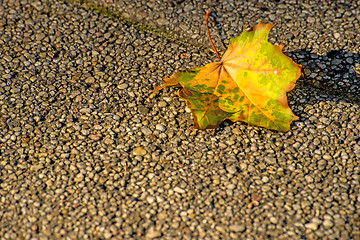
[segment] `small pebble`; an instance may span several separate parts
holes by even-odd
[[[182,194],[187,192],[183,189],[179,187],[175,187],[173,190],[178,193],[181,193]]]
[[[240,224],[239,225],[237,224],[235,225],[231,225],[229,226],[229,230],[235,232],[244,232],[246,228],[245,227],[244,225]]]
[[[133,150],[133,154],[136,156],[143,156],[147,154],[147,151],[142,147],[138,147]]]

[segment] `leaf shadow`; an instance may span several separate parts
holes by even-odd
[[[359,93],[360,91],[360,55],[356,53],[347,52],[343,50],[331,50],[323,55],[316,54],[311,52],[311,49],[300,49],[292,52],[285,52],[285,54],[293,59],[297,63],[302,65],[302,75],[297,81],[297,85],[312,88],[316,90],[336,97],[340,97],[349,101],[359,103],[360,99]]]

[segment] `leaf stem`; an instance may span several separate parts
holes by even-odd
[[[208,20],[211,10],[209,9],[206,14],[206,21],[207,31],[210,42],[212,46],[215,51],[216,54],[219,59],[220,60],[221,60],[220,56],[217,50],[212,41],[209,30],[208,21]]]

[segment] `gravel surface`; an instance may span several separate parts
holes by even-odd
[[[214,19],[225,35],[224,42],[237,33],[246,19],[255,22],[265,13],[264,21],[280,19],[270,38],[275,43],[289,42],[286,49],[288,55],[304,66],[304,73],[295,89],[289,93],[290,106],[300,119],[293,124],[292,132],[281,133],[240,123],[225,122],[214,131],[193,130],[191,115],[175,94],[176,88],[167,88],[151,94],[151,90],[177,69],[198,66],[216,60],[215,54],[201,50],[193,45],[167,39],[73,4],[61,1],[23,1],[7,0],[0,5],[0,239],[360,239],[360,158],[359,79],[352,68],[359,64],[359,39],[346,34],[359,32],[359,7],[354,2],[323,7],[315,2],[299,6],[289,1],[285,3],[265,2],[260,8],[254,3],[245,4],[236,12],[231,4],[220,5],[217,14],[228,11],[226,15]],[[170,14],[163,10],[164,16],[154,14],[151,18],[158,23],[177,20],[190,28],[183,33],[195,32],[191,27],[203,24],[203,8],[187,1],[178,1]],[[180,5],[184,12],[195,11],[190,20],[174,16]],[[194,39],[206,34],[202,26]],[[154,2],[144,6],[159,6]],[[292,36],[294,30],[298,32],[296,37]]]

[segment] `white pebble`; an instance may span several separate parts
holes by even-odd
[[[178,193],[182,193],[180,194],[187,192],[185,190],[179,187],[175,187],[173,190]]]

